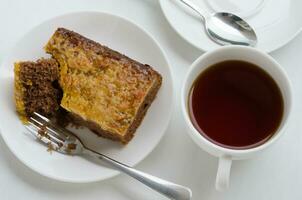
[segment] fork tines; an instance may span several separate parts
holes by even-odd
[[[29,124],[25,125],[26,128],[33,136],[49,146],[51,148],[53,148],[58,149],[62,147],[67,136],[58,128],[47,118],[44,116],[38,113],[34,112],[34,113],[29,119]]]

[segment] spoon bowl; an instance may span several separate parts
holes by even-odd
[[[233,14],[229,13],[222,12],[218,12],[211,15],[207,18],[205,18],[205,26],[207,34],[211,37],[212,40],[219,44],[224,45],[233,44],[237,45],[254,46],[257,44],[257,37],[255,32],[249,24],[241,18]]]

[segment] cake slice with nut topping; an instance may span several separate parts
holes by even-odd
[[[61,106],[72,114],[75,120],[81,124],[87,127],[100,136],[125,143],[128,143],[143,119],[150,105],[154,99],[162,83],[162,76],[148,65],[142,64],[118,52],[84,37],[77,33],[63,28],[58,28],[45,47],[46,52],[51,54],[60,64],[60,74],[59,83],[63,91],[63,97],[61,102]]]

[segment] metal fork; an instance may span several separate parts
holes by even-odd
[[[171,199],[180,200],[190,200],[192,196],[192,193],[190,189],[186,187],[172,183],[154,176],[148,174],[135,169],[122,163],[115,160],[107,156],[97,152],[91,149],[84,145],[82,141],[75,135],[70,131],[64,128],[60,127],[52,122],[47,118],[38,113],[34,113],[32,117],[30,117],[29,122],[25,127],[29,130],[29,132],[37,138],[48,146],[48,148],[65,154],[72,155],[79,155],[86,154],[99,159],[103,161],[108,164],[115,169],[121,171],[151,188],[156,191],[162,194]]]

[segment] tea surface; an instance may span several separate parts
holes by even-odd
[[[199,75],[192,87],[189,98],[189,110],[191,119],[196,129],[211,142],[224,147],[234,149],[245,149],[254,147],[262,144],[271,138],[278,128],[282,119],[284,105],[282,95],[278,86],[271,76],[259,67],[251,63],[237,60],[230,60],[221,62],[211,66]]]

